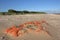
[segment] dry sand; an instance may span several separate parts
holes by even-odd
[[[0,40],[60,40],[60,15],[50,14],[27,14],[25,15],[13,15],[7,16],[9,15],[5,16],[7,15],[3,16],[1,14],[0,19]],[[12,37],[8,35],[4,34],[4,30],[12,26],[13,25],[17,25],[21,24],[25,22],[32,21],[36,21],[34,20],[38,20],[38,21],[42,20],[46,20],[48,24],[49,22],[49,25],[47,25],[43,24],[44,27],[46,27],[46,29],[50,34],[52,36],[50,36],[42,31],[43,32],[37,33],[39,34],[34,34],[34,32],[29,33],[25,34],[22,36],[16,37]]]

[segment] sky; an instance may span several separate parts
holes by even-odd
[[[0,0],[0,12],[4,12],[10,10],[8,9],[13,9],[18,11],[23,10],[35,11],[39,11],[50,12],[60,12],[60,0]]]

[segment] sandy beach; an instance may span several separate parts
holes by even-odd
[[[60,40],[60,15],[52,14],[27,14],[25,15],[3,15],[5,16],[1,15],[0,16],[0,40]],[[44,27],[46,27],[45,31],[46,30],[49,32],[50,36],[42,31],[40,33],[36,34],[34,34],[34,32],[24,34],[24,35],[17,37],[12,37],[8,35],[5,34],[4,31],[5,30],[13,25],[19,25],[26,22],[33,21],[37,21],[35,20],[39,21],[44,20],[50,25],[43,24]]]

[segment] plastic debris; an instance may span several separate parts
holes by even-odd
[[[5,33],[15,37],[22,35],[25,33],[32,31],[39,32],[42,30],[44,31],[42,24],[43,23],[45,22],[46,23],[45,21],[40,21],[42,22],[36,21],[30,21],[32,22],[28,22],[18,25],[18,28],[17,26],[13,26],[9,28],[8,27],[5,31]]]

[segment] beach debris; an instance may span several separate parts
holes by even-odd
[[[47,33],[48,34],[49,34],[45,29],[44,31],[45,28],[41,25],[44,23],[48,25],[49,24],[45,21],[40,21],[42,22],[38,21],[30,21],[32,22],[28,22],[18,25],[18,28],[17,26],[13,26],[9,28],[8,27],[5,31],[5,33],[15,37],[20,36],[22,36],[24,34],[32,31],[37,32],[43,31]]]

